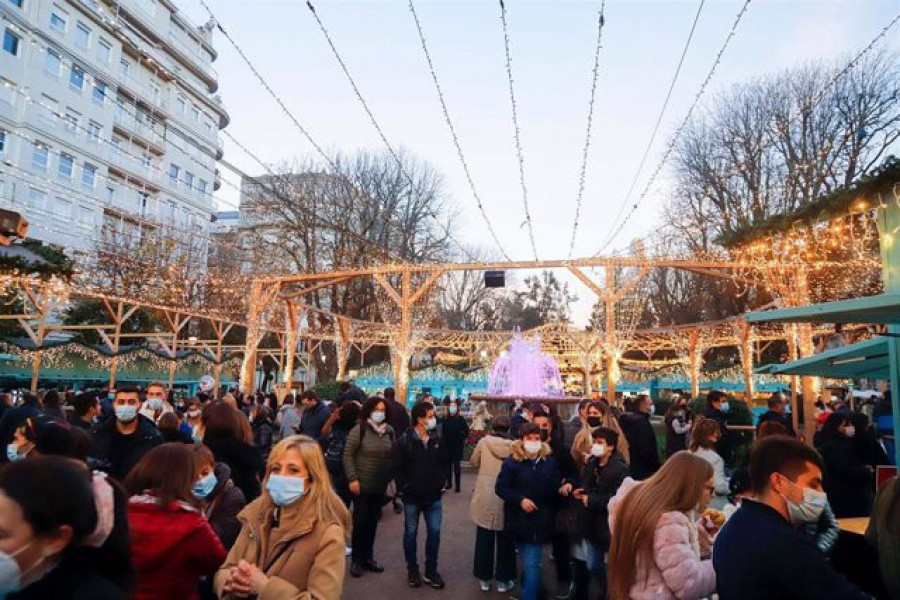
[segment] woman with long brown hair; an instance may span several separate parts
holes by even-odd
[[[581,428],[576,435],[572,444],[571,453],[577,464],[579,471],[583,469],[590,455],[593,442],[593,430],[599,427],[603,427],[614,430],[619,436],[617,449],[627,465],[630,461],[629,446],[624,434],[618,421],[606,403],[598,401],[589,403],[585,411],[586,416],[582,423]]]
[[[261,492],[260,478],[266,466],[259,452],[253,445],[253,432],[246,415],[224,402],[209,402],[203,409],[201,416],[201,425],[203,432],[202,442],[213,452],[216,462],[227,464],[231,470],[232,481],[240,488],[248,502],[259,496]]]
[[[697,521],[698,513],[706,509],[713,493],[713,469],[708,462],[683,450],[675,454],[650,478],[642,482],[626,479],[616,496],[609,502],[610,524],[612,537],[608,565],[608,599],[613,600],[661,600],[668,599],[689,600],[703,598],[713,593],[717,587],[712,561],[701,559],[701,541],[709,542]]]
[[[215,588],[220,597],[253,597],[277,599],[310,598],[341,598],[345,566],[345,540],[350,527],[350,513],[332,488],[320,445],[308,436],[286,437],[271,450],[266,470],[265,489],[262,495],[244,509],[239,516],[242,528],[237,540],[215,577]]]
[[[197,480],[197,470],[191,447],[178,442],[163,444],[152,449],[141,459],[127,477],[125,485],[129,493],[128,518],[130,525],[133,561],[138,574],[138,587],[135,600],[164,600],[174,598],[198,600],[200,578],[213,574],[225,558],[225,550],[200,510],[200,500],[191,492]]]
[[[691,453],[709,462],[713,468],[715,493],[722,496],[729,494],[729,483],[725,473],[725,464],[721,456],[716,452],[715,447],[722,436],[718,422],[713,419],[698,417],[694,427],[689,448]]]

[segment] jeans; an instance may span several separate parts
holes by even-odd
[[[362,562],[373,558],[373,550],[380,513],[383,502],[384,495],[380,493],[362,493],[357,496],[353,496],[353,508],[352,557],[354,561]]]
[[[541,564],[542,552],[543,548],[541,544],[525,543],[518,543],[517,547],[523,568],[523,584],[521,590],[521,600],[537,600],[540,586]]]
[[[494,531],[477,527],[476,532],[474,563],[474,575],[477,579],[485,581],[495,580],[499,582],[507,582],[514,581],[516,577],[516,567],[515,546],[511,538],[503,531]]]
[[[410,502],[404,502],[405,522],[403,542],[404,553],[408,569],[418,569],[417,554],[417,538],[419,518],[422,514],[426,525],[425,566],[425,573],[434,573],[437,569],[437,562],[440,543],[440,535],[442,516],[442,501],[438,500],[426,506]]]

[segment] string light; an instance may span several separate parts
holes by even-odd
[[[491,221],[487,214],[471,174],[460,142],[451,118],[426,41],[420,21],[416,12],[413,0],[409,0],[408,5],[416,26],[421,47],[425,56],[446,123],[451,134],[452,140],[465,175],[468,184],[482,217],[495,244],[506,260],[512,260],[500,241]]]
[[[525,222],[529,236],[531,246],[535,260],[538,260],[538,256],[531,217],[529,208],[527,187],[525,177],[525,163],[521,140],[521,133],[518,118],[517,104],[514,89],[510,43],[506,13],[506,8],[503,0],[499,0],[502,29],[505,53],[505,64],[508,82],[514,137],[518,163],[520,184],[522,192],[523,205],[525,216]]]
[[[602,43],[603,31],[605,23],[605,6],[606,0],[601,0],[598,18],[597,38],[594,55],[590,96],[588,107],[587,124],[578,181],[578,187],[575,213],[567,258],[571,258],[574,252],[574,248],[579,225],[586,180],[586,173],[592,134],[594,109],[597,87],[599,76],[600,54]]]

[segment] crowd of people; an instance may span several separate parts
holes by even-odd
[[[664,442],[657,444],[653,400],[641,395],[623,408],[602,399],[580,401],[572,418],[562,419],[555,404],[514,402],[508,415],[492,415],[482,403],[467,416],[459,400],[424,396],[407,408],[390,388],[370,397],[346,382],[331,403],[309,391],[277,401],[274,395],[226,393],[219,398],[178,399],[160,382],[141,390],[133,387],[73,393],[0,395],[0,434],[6,447],[0,480],[0,597],[98,599],[341,598],[346,574],[356,578],[385,572],[374,551],[383,509],[390,504],[403,516],[403,533],[395,546],[405,559],[409,587],[445,588],[439,569],[444,494],[471,493],[470,513],[475,529],[473,585],[523,598],[699,599],[788,598],[845,599],[869,598],[828,562],[838,536],[838,518],[872,516],[866,538],[875,550],[887,595],[900,599],[900,488],[894,479],[875,494],[874,469],[889,462],[865,415],[837,405],[822,421],[812,447],[796,437],[783,395],[772,395],[749,452],[737,454],[730,434],[728,397],[711,391],[695,415],[687,398],[675,398],[663,417]],[[462,464],[471,427],[480,432],[468,462],[475,476],[466,487]],[[552,555],[555,589],[542,577],[546,553]],[[420,522],[425,524],[424,555],[417,548]]]

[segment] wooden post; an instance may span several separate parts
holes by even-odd
[[[346,376],[347,365],[349,358],[350,343],[349,336],[349,325],[345,320],[335,316],[333,321],[336,356],[338,370],[337,377],[338,381],[343,381]]]
[[[43,347],[46,331],[47,306],[45,301],[42,300],[41,305],[38,309],[40,314],[40,318],[37,329],[35,342],[36,342],[37,349],[34,354],[32,365],[32,375],[30,385],[30,391],[36,393],[38,389],[39,376],[43,354]]]
[[[118,368],[119,358],[118,354],[120,346],[121,336],[121,329],[123,320],[124,308],[123,302],[118,301],[114,317],[116,326],[113,335],[111,348],[113,355],[110,366],[109,382],[110,388],[115,388],[118,372]]]
[[[699,380],[700,368],[702,361],[703,352],[700,346],[699,331],[695,329],[690,331],[688,338],[688,351],[691,389],[691,400],[695,399],[700,395],[699,386]]]
[[[802,408],[797,405],[798,397],[798,377],[795,375],[790,375],[790,386],[792,417],[792,425],[795,432],[800,432],[799,421],[799,414]],[[792,362],[797,360],[797,335],[796,324],[791,323],[789,328],[788,345],[788,360]]]
[[[607,389],[607,398],[611,404],[615,402],[616,384],[619,376],[618,361],[618,348],[616,332],[615,315],[616,296],[615,292],[616,286],[616,278],[615,267],[606,267],[605,272],[606,278],[605,285],[606,289],[603,298],[605,306],[605,338]]]
[[[747,323],[745,319],[741,319],[735,323],[735,333],[737,334],[738,348],[743,370],[745,387],[746,400],[749,407],[753,400],[754,396],[754,384],[753,375],[754,359],[752,335],[753,331],[752,325]]]
[[[286,394],[290,394],[293,383],[294,367],[299,327],[299,322],[297,315],[296,307],[291,300],[286,300],[285,339],[284,383]]]
[[[266,310],[280,289],[280,283],[270,284],[269,289],[261,280],[255,280],[252,285],[250,294],[244,355],[241,368],[240,387],[244,394],[249,395],[253,393],[256,368],[257,350],[263,333]]]

